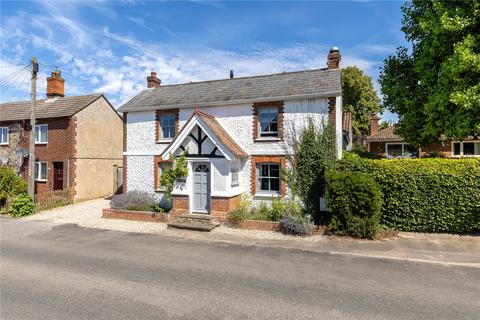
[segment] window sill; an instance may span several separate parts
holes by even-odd
[[[480,158],[480,155],[452,155],[452,158]]]
[[[49,143],[47,142],[35,142],[35,145],[46,145]]]
[[[35,182],[40,182],[44,183],[48,181],[49,180],[43,179],[36,179]]]
[[[256,142],[277,142],[281,141],[281,139],[277,137],[260,137],[255,139]]]
[[[8,143],[0,143],[0,146],[7,146],[10,144]]]
[[[161,188],[157,189],[156,188],[155,192],[160,193],[165,193],[165,190],[163,189],[159,189]]]
[[[282,196],[278,193],[257,193],[253,196],[255,197],[262,198],[279,198]]]
[[[159,139],[161,140],[157,140],[156,143],[159,144],[168,144],[172,142],[174,140],[172,139]]]

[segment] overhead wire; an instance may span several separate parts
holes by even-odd
[[[26,71],[28,75],[28,73],[25,69],[25,68],[20,71],[22,72],[20,72],[9,81],[0,92],[0,94],[3,94],[7,89],[11,88],[16,81],[21,78],[21,77]]]
[[[27,72],[26,71],[25,75],[20,83],[16,88],[13,95],[11,96],[10,101],[11,102],[13,101],[16,96],[17,93],[19,88],[23,86],[27,86],[25,87],[28,88],[28,81],[25,80],[28,80],[29,73]]]

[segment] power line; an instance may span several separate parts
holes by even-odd
[[[11,85],[14,81],[14,79],[18,77],[18,75],[23,73],[30,65],[27,65],[20,69],[14,71],[5,77],[4,81],[0,81],[0,87],[7,86],[7,87]]]
[[[18,80],[16,79],[20,79],[20,78],[26,70],[22,69],[16,76],[11,79],[7,85],[5,85],[5,86],[1,92],[2,95],[7,89],[11,88],[13,84]]]
[[[20,84],[18,85],[17,86],[12,97],[11,96],[10,103],[14,99],[18,91],[18,89],[26,84],[26,88],[28,88],[28,80],[26,83],[26,81],[28,78],[29,73],[27,72],[26,71],[25,75],[22,80]]]

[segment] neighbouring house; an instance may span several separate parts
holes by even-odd
[[[340,59],[340,51],[333,47],[328,56],[328,68],[248,77],[235,78],[232,71],[229,79],[197,82],[164,86],[153,71],[147,79],[147,88],[121,107],[124,118],[124,191],[134,190],[157,193],[160,198],[163,194],[159,184],[161,173],[170,163],[171,155],[176,156],[186,152],[189,174],[183,181],[176,181],[172,195],[172,217],[184,213],[207,213],[219,220],[224,220],[227,213],[237,205],[243,192],[251,194],[254,200],[267,200],[285,196],[288,192],[281,171],[286,168],[286,154],[293,127],[298,132],[306,123],[308,117],[312,117],[315,122],[332,121],[335,127],[338,157],[341,157],[343,140]]]
[[[474,137],[468,137],[462,141],[458,141],[446,139],[439,141],[418,149],[411,146],[399,135],[395,132],[395,125],[389,125],[387,128],[379,129],[379,122],[380,118],[376,115],[371,115],[370,122],[371,135],[366,138],[366,146],[368,151],[376,154],[379,156],[389,158],[413,158],[426,156],[434,154],[449,158],[472,157],[480,157],[480,141]]]
[[[35,193],[40,194],[56,190],[69,190],[73,201],[90,199],[113,194],[120,186],[122,178],[121,172],[122,164],[122,140],[123,122],[121,117],[112,106],[104,95],[99,93],[79,96],[64,97],[64,81],[59,70],[55,70],[47,80],[47,99],[36,101],[35,150]],[[28,179],[28,165],[31,101],[21,101],[0,104],[0,164],[11,167],[26,180]]]

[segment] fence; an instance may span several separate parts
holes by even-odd
[[[55,207],[68,204],[72,202],[72,189],[68,188],[69,189],[50,191],[39,193],[35,195],[35,205],[37,210],[44,210]]]

